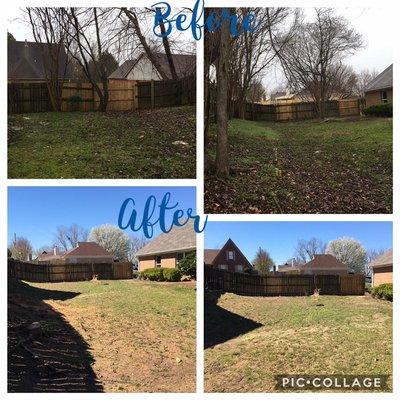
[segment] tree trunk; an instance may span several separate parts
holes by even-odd
[[[216,176],[225,177],[229,175],[228,142],[228,109],[227,105],[228,97],[228,65],[230,42],[230,34],[229,21],[225,19],[223,20],[220,32],[220,48],[217,66],[217,92],[216,96],[217,110],[217,137],[216,160]]]

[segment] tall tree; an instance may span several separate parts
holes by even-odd
[[[31,244],[29,240],[25,237],[14,237],[14,238],[10,246],[11,256],[13,258],[17,260],[24,261],[29,261],[32,254],[33,249]]]
[[[387,249],[370,249],[366,251],[366,255],[367,261],[366,259],[365,274],[366,276],[371,277],[372,275],[372,271],[369,265],[371,262],[389,250]]]
[[[128,260],[133,263],[138,263],[138,259],[136,255],[137,252],[149,242],[147,238],[142,235],[143,236],[130,236],[129,239],[129,245]]]
[[[301,263],[305,263],[313,259],[316,254],[325,254],[326,244],[319,239],[314,237],[307,240],[303,239],[298,240],[297,246],[296,246],[294,255],[297,262]]]
[[[87,240],[88,234],[88,230],[76,224],[72,224],[71,226],[58,226],[54,235],[55,245],[59,246],[62,250],[67,251],[77,246],[78,242],[83,242]]]
[[[274,265],[274,261],[272,259],[270,255],[266,250],[259,247],[257,251],[256,255],[253,261],[253,266],[254,264],[255,269],[259,271],[259,273],[264,274],[268,273]]]
[[[331,85],[345,67],[341,61],[346,57],[353,54],[363,46],[362,36],[352,28],[344,17],[336,15],[334,10],[329,8],[316,8],[315,13],[315,20],[311,22],[302,21],[298,26],[296,35],[291,36],[291,40],[285,45],[279,55],[286,77],[292,90],[300,94],[306,93],[316,102],[320,118],[325,118],[325,103],[328,99]]]
[[[114,255],[114,257],[122,261],[128,260],[131,248],[129,238],[127,234],[117,227],[109,224],[102,225],[92,228],[89,235],[88,240],[95,242]]]
[[[367,253],[366,251],[360,242],[352,238],[347,237],[343,237],[329,242],[326,249],[326,253],[334,256],[340,261],[347,265],[349,271],[355,273],[364,273],[367,262]]]

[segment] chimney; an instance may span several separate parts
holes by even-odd
[[[53,251],[54,256],[57,256],[58,254],[58,248],[55,244]]]

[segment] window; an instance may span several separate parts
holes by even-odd
[[[161,266],[161,256],[156,256],[155,259],[156,268],[160,268]]]
[[[228,266],[226,265],[218,265],[218,268],[222,270],[227,270],[228,268]]]
[[[177,253],[176,258],[177,265],[185,256],[185,253]]]
[[[235,252],[233,251],[227,251],[227,260],[234,260],[235,258]]]
[[[380,94],[381,102],[383,103],[387,103],[388,99],[387,101],[387,92],[385,91],[381,91]]]
[[[244,265],[236,265],[235,268],[235,272],[237,272],[242,273],[244,269],[243,266]]]

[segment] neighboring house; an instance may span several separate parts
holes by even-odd
[[[8,82],[45,82],[46,78],[45,67],[43,63],[43,54],[49,58],[49,46],[56,46],[56,44],[39,43],[24,41],[8,41]],[[64,48],[62,47],[60,55],[59,70],[59,80],[65,80],[72,79],[72,74],[71,69],[68,64],[68,59]]]
[[[378,286],[385,283],[393,283],[393,251],[391,248],[390,250],[373,260],[369,265],[372,270],[372,286]]]
[[[231,239],[229,239],[221,249],[205,249],[204,254],[204,262],[205,266],[210,267],[217,268],[222,270],[226,270],[232,272],[238,272],[240,273],[247,272],[252,269],[252,265],[237,246]]]
[[[278,272],[291,273],[305,274],[312,275],[343,275],[348,273],[348,269],[346,265],[333,256],[329,254],[315,254],[313,259],[305,264],[299,265],[290,265],[286,264],[278,267]]]
[[[392,103],[393,99],[393,64],[392,64],[370,82],[368,84],[364,89],[365,97],[365,106],[368,107],[374,105],[382,104],[387,103]]]
[[[139,272],[149,268],[175,268],[183,257],[187,254],[196,250],[196,236],[192,219],[185,225],[179,227],[175,226],[167,233],[162,233],[142,248],[136,253],[139,263]]]
[[[114,256],[97,243],[93,242],[78,242],[77,247],[65,252],[60,252],[55,245],[53,252],[47,252],[45,251],[38,255],[37,259],[35,261],[40,264],[67,264],[90,263],[112,263],[114,260]]]
[[[160,75],[145,53],[141,53],[136,59],[126,61],[113,72],[109,77],[110,80],[142,80],[146,81],[153,80],[162,80]],[[179,79],[189,76],[195,75],[196,67],[196,55],[174,54],[172,56],[176,72]],[[162,53],[155,53],[155,58],[156,56],[164,73],[171,79],[170,69],[166,55]]]

